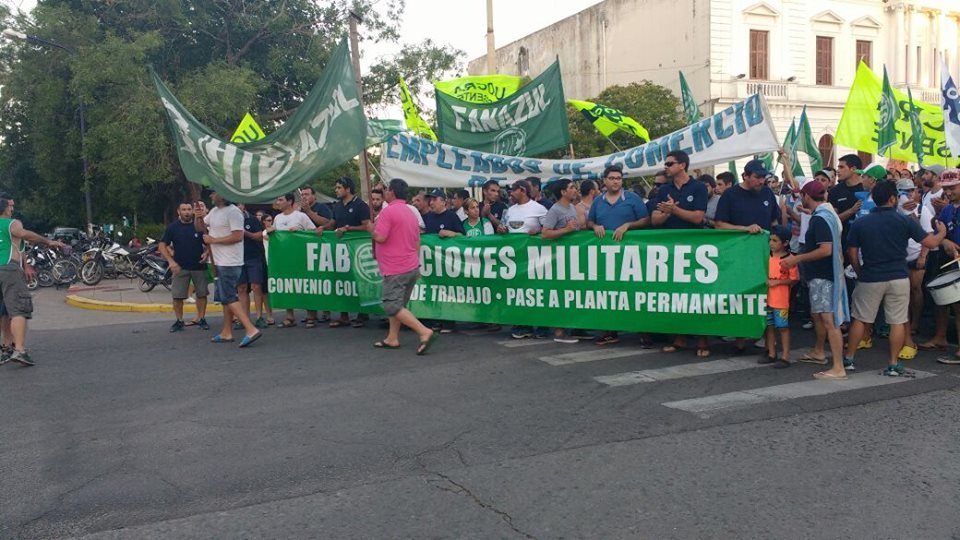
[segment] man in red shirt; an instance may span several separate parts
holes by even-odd
[[[420,337],[416,355],[424,355],[439,335],[422,324],[406,307],[419,277],[420,262],[419,258],[420,230],[418,221],[406,204],[408,186],[404,180],[396,178],[390,181],[384,190],[385,205],[375,223],[371,222],[368,227],[375,244],[375,254],[383,280],[382,295],[382,306],[389,319],[389,328],[387,337],[373,345],[378,348],[389,349],[399,349],[399,332],[401,323],[412,330]]]

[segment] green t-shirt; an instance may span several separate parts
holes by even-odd
[[[14,220],[10,218],[0,218],[0,265],[8,264],[13,261],[12,254],[14,250],[12,235],[10,231],[12,224]]]
[[[473,237],[493,234],[493,227],[489,220],[485,218],[481,218],[475,225],[470,225],[469,220],[463,220],[463,229],[464,227],[466,237]]]

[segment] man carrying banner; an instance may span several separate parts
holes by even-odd
[[[501,201],[501,192],[499,184],[496,180],[488,180],[482,186],[483,200],[481,203],[481,216],[489,220],[497,233],[506,233],[506,225],[501,223],[504,213],[508,208],[506,204]]]
[[[315,230],[318,235],[323,233],[323,226],[314,226],[314,222],[303,212],[299,211],[295,205],[295,194],[291,192],[277,198],[274,204],[281,212],[275,216],[273,226],[266,229],[267,234],[276,231],[306,231]],[[277,328],[290,328],[296,326],[295,310],[287,309],[285,318]],[[315,328],[318,323],[317,310],[307,310],[307,317],[303,320],[305,328]]]
[[[382,308],[387,315],[389,324],[387,336],[381,341],[375,343],[374,347],[385,349],[396,349],[400,348],[399,333],[401,324],[412,330],[420,337],[416,355],[424,355],[439,334],[424,326],[406,307],[420,274],[419,248],[420,244],[420,230],[416,218],[405,205],[408,187],[404,180],[395,178],[388,183],[384,190],[386,204],[375,224],[368,222],[368,229],[376,245],[375,256],[383,279],[382,292]]]
[[[577,214],[578,224],[580,229],[587,229],[587,217],[594,201],[599,192],[596,181],[590,180],[584,180],[580,183],[579,190],[580,195],[579,200],[575,207]]]
[[[659,187],[655,196],[649,200],[656,206],[651,219],[653,226],[668,229],[702,229],[708,201],[706,185],[693,179],[688,172],[690,162],[688,154],[680,149],[667,154],[664,164],[664,171],[668,181]],[[685,347],[687,335],[675,335],[673,344],[663,347],[663,352],[671,353]],[[706,337],[698,337],[697,357],[706,357],[710,355]]]
[[[370,222],[370,211],[368,205],[354,194],[356,190],[354,181],[348,177],[342,177],[335,182],[335,194],[338,200],[333,207],[333,227],[338,238],[342,237],[346,232],[357,232],[366,231]],[[348,313],[341,313],[339,319],[328,323],[331,328],[343,327],[349,325],[355,328],[363,327],[369,319],[368,314],[358,313],[356,319],[350,321]]]
[[[300,189],[301,199],[301,211],[318,227],[327,228],[332,226],[333,222],[333,216],[329,206],[316,200],[316,192],[312,186],[305,186]]]
[[[512,234],[520,234],[535,235],[540,233],[542,229],[542,220],[548,211],[544,207],[532,199],[532,188],[529,182],[525,180],[518,180],[511,187],[510,194],[517,203],[507,209],[503,217],[503,221],[506,225],[506,230]],[[547,337],[546,329],[517,325],[512,328],[511,335],[514,339],[524,339],[532,336],[538,339],[543,339]]]
[[[829,341],[832,357],[832,369],[814,374],[815,378],[826,380],[843,380],[847,378],[843,363],[843,337],[839,326],[849,321],[849,308],[843,271],[844,267],[841,252],[841,221],[831,204],[825,201],[827,192],[823,184],[817,181],[808,181],[800,191],[804,207],[811,211],[812,215],[803,246],[803,253],[781,259],[781,266],[785,271],[801,264],[801,272],[808,281],[811,315],[814,321],[816,337],[813,350],[804,355],[803,361],[826,364],[829,360],[824,351],[825,341]]]
[[[446,195],[444,191],[439,188],[427,194],[427,201],[431,211],[424,216],[424,234],[435,234],[440,238],[451,238],[465,235],[463,223],[452,209],[448,208]],[[451,333],[455,330],[455,322],[447,320],[425,320],[424,324],[444,334]]]
[[[642,199],[634,193],[623,189],[623,175],[622,168],[618,165],[608,165],[603,172],[604,184],[606,188],[606,192],[595,200],[591,207],[588,215],[587,224],[599,238],[604,238],[608,231],[613,231],[612,239],[617,242],[621,241],[628,230],[648,227],[650,223],[650,218]],[[594,343],[601,345],[606,345],[619,343],[619,337],[617,332],[609,331],[598,337]]]
[[[555,239],[580,230],[575,205],[579,198],[579,190],[576,184],[569,179],[564,178],[556,181],[553,185],[558,195],[556,203],[548,210],[543,222],[542,239]],[[578,338],[573,336],[565,328],[555,328],[554,333],[554,341],[558,343],[571,344],[578,343]]]

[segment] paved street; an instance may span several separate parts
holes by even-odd
[[[0,395],[5,405],[0,430],[0,538],[587,538],[960,538],[956,501],[960,498],[960,368],[938,365],[927,352],[908,365],[916,377],[892,379],[879,376],[886,340],[858,358],[858,371],[848,382],[814,382],[815,366],[798,364],[785,371],[756,366],[754,356],[731,357],[732,345],[716,344],[712,358],[698,360],[691,351],[669,355],[641,349],[634,335],[612,348],[512,339],[505,333],[443,336],[427,357],[415,357],[409,332],[402,351],[375,351],[369,344],[383,336],[379,329],[271,329],[250,350],[208,343],[212,332],[167,333],[171,315],[83,311],[62,304],[63,291],[40,290],[32,337],[35,368],[0,367]],[[807,345],[813,334],[796,329],[794,341]]]

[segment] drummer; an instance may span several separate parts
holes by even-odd
[[[960,257],[960,170],[952,168],[943,171],[940,175],[940,186],[948,200],[948,204],[940,212],[938,218],[946,227],[947,235],[941,246],[944,253],[941,263],[947,263]],[[948,346],[946,338],[949,306],[938,306],[936,308],[936,327],[935,334],[930,341],[922,345],[922,349],[944,349]],[[946,364],[960,364],[960,349],[955,354],[938,357],[937,361]],[[956,318],[957,329],[960,330],[960,308],[957,303],[953,304]],[[945,271],[958,269],[957,265],[950,265]]]
[[[844,369],[854,371],[854,357],[865,330],[865,325],[874,323],[880,307],[884,308],[885,321],[890,325],[889,345],[890,345],[889,362],[882,375],[895,377],[903,375],[905,371],[898,358],[908,330],[910,285],[905,257],[908,241],[912,239],[928,249],[940,245],[948,232],[942,223],[937,223],[937,235],[931,235],[924,231],[917,222],[897,212],[899,194],[895,183],[881,180],[873,189],[872,196],[877,207],[867,215],[860,217],[852,224],[848,238],[848,258],[858,278],[858,284],[853,292],[851,313],[853,320],[849,331],[847,353],[844,359]]]

